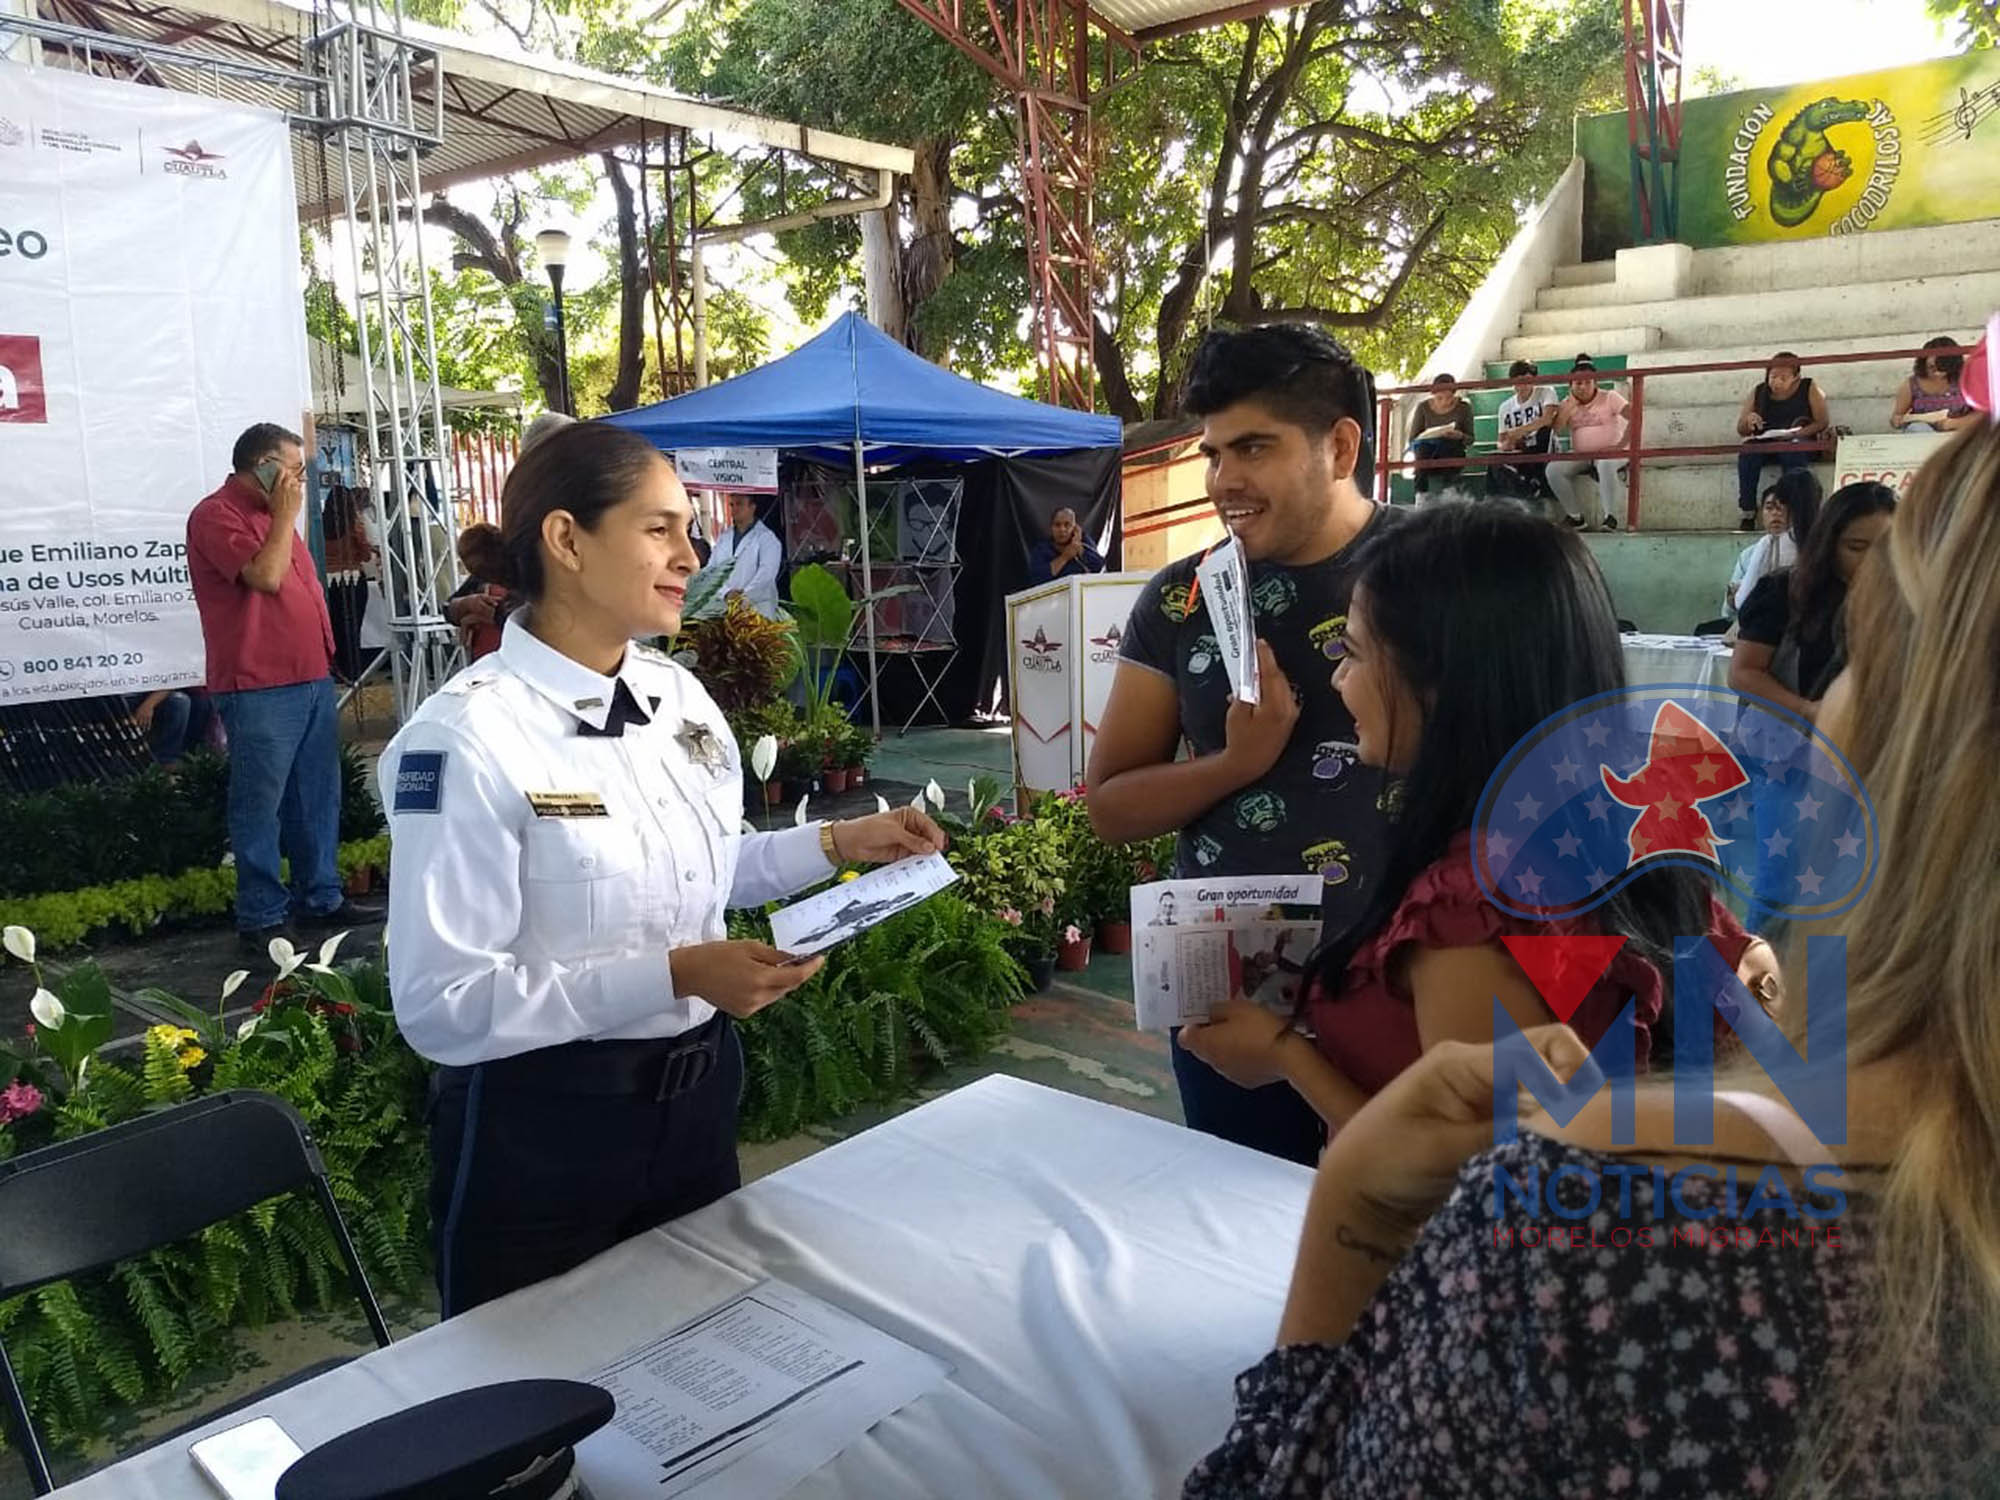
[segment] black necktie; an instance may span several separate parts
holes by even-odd
[[[603,728],[599,729],[586,722],[579,722],[578,734],[583,737],[621,737],[628,725],[642,725],[650,722],[650,716],[640,708],[626,682],[621,678],[617,680],[611,705]],[[659,699],[652,699],[652,707],[657,710]]]

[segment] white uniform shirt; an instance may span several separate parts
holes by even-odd
[[[755,523],[739,537],[732,526],[712,546],[710,559],[702,573],[718,572],[733,560],[735,564],[710,606],[709,612],[720,613],[730,592],[740,590],[748,603],[766,618],[775,619],[779,616],[778,577],[782,561],[782,544],[777,535],[760,521]]]
[[[581,1039],[641,1039],[678,1035],[714,1015],[705,999],[673,993],[667,950],[725,938],[724,909],[777,900],[831,874],[815,826],[745,834],[740,754],[717,706],[691,673],[648,646],[629,647],[617,678],[602,677],[536,639],[516,617],[506,624],[500,649],[456,675],[421,707],[382,754],[378,778],[393,837],[387,946],[396,1020],[418,1053],[444,1064],[468,1065]],[[651,718],[612,738],[580,735],[580,722],[603,729],[620,679]]]

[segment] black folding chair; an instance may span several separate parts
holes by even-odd
[[[322,1159],[303,1120],[285,1100],[258,1091],[226,1091],[0,1163],[0,1300],[104,1268],[178,1241],[276,1196],[309,1189],[326,1219],[379,1348],[392,1339],[328,1184]],[[0,1339],[0,1391],[37,1496],[52,1492],[54,1483],[19,1382]],[[226,1412],[345,1362],[335,1358],[223,1407]]]

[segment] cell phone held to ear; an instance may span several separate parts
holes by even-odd
[[[283,471],[282,466],[276,459],[270,459],[257,464],[253,472],[264,493],[269,496],[274,493],[276,483]]]

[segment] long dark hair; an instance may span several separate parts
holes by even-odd
[[[1956,353],[1937,355],[1926,353],[1918,356],[1913,363],[1913,374],[1919,378],[1933,372],[1954,384],[1958,383],[1963,371],[1964,357]],[[1926,341],[1922,348],[1926,351],[1961,347],[1957,339],[1947,336],[1938,336]]]
[[[1841,487],[1827,499],[1811,532],[1805,537],[1790,573],[1790,612],[1796,634],[1809,639],[1823,638],[1832,630],[1847,592],[1837,569],[1837,552],[1843,532],[1855,521],[1872,514],[1895,510],[1896,492],[1876,481],[1857,481]]]
[[[1426,711],[1415,762],[1405,778],[1386,865],[1361,916],[1344,934],[1327,934],[1308,966],[1323,992],[1336,995],[1355,952],[1387,922],[1418,874],[1445,854],[1454,836],[1470,828],[1482,790],[1513,748],[1547,719],[1578,700],[1626,686],[1623,656],[1612,599],[1588,548],[1576,534],[1512,508],[1453,504],[1425,508],[1368,539],[1356,561],[1355,590],[1373,641]],[[1674,938],[1708,930],[1708,882],[1694,870],[1660,869],[1641,875],[1591,914],[1600,932],[1624,936],[1669,981]]]
[[[1796,549],[1803,549],[1816,524],[1824,492],[1818,479],[1808,468],[1785,471],[1771,489],[1774,497],[1787,506],[1789,518],[1789,535]]]

